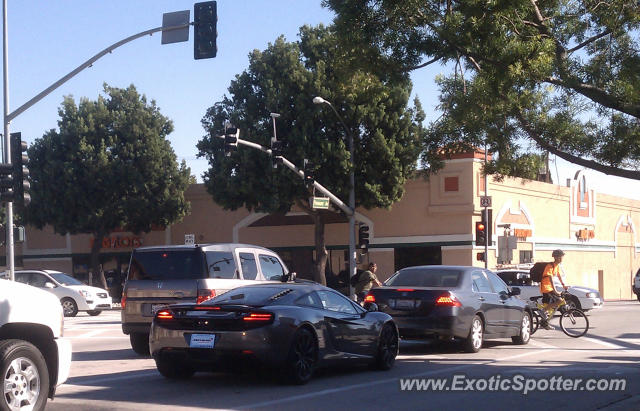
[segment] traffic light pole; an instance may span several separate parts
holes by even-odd
[[[3,0],[3,82],[4,104],[4,145],[3,160],[5,164],[10,164],[11,159],[10,152],[10,130],[9,107],[9,99],[8,52],[7,2],[7,0]],[[9,280],[14,281],[14,241],[13,234],[13,206],[12,202],[6,202],[6,262],[9,272]]]
[[[8,55],[8,25],[7,0],[3,0],[3,72],[4,114],[4,144],[3,161],[6,165],[11,163],[10,152],[10,122],[19,115],[38,102],[62,85],[85,69],[92,66],[94,62],[106,55],[112,53],[115,49],[136,39],[162,31],[169,31],[187,28],[194,23],[165,27],[158,27],[138,33],[117,42],[106,48],[57,81],[12,112],[9,112],[9,90]],[[11,281],[14,281],[14,274],[15,270],[14,259],[13,206],[13,202],[6,202],[6,261]]]
[[[486,205],[483,210],[483,219],[485,223],[485,236],[484,257],[485,269],[489,268],[488,267],[488,245],[490,240],[488,233],[493,230],[489,230],[488,228],[491,223],[488,219],[488,208]],[[485,143],[485,163],[484,176],[485,196],[488,196],[488,174],[486,170],[487,160],[487,148]]]

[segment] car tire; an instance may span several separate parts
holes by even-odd
[[[169,359],[165,356],[160,356],[155,360],[157,369],[162,376],[168,379],[187,379],[193,376],[195,372],[193,368],[184,364],[179,363],[173,360]]]
[[[380,334],[374,366],[376,369],[383,370],[388,370],[393,367],[399,348],[399,338],[395,327],[391,324],[387,323],[383,327]]]
[[[520,334],[512,337],[512,341],[516,344],[521,345],[525,345],[529,342],[531,337],[532,325],[531,316],[529,312],[525,311],[523,314],[523,318],[521,323]]]
[[[76,316],[78,312],[78,308],[77,304],[73,298],[66,297],[61,300],[61,304],[63,308],[63,312],[65,317],[74,317]]]
[[[636,294],[637,299],[640,303],[640,293],[638,294]]]
[[[129,335],[132,348],[137,354],[147,356],[150,354],[149,345],[149,334],[143,333],[132,333]]]
[[[32,344],[22,340],[11,339],[0,342],[0,369],[3,385],[3,394],[0,400],[0,410],[6,411],[23,407],[35,410],[44,410],[49,392],[50,384],[48,369],[42,353]]]
[[[564,310],[577,309],[581,309],[581,305],[578,298],[574,296],[568,296],[566,300],[566,305],[563,306]]]
[[[96,316],[100,315],[102,311],[100,310],[91,310],[86,312],[91,316]]]
[[[475,315],[472,320],[470,330],[467,338],[464,340],[463,347],[465,351],[471,353],[475,353],[479,352],[482,346],[484,331],[484,327],[482,319],[477,315]]]
[[[285,364],[285,368],[286,372],[285,377],[287,382],[298,385],[306,384],[312,378],[318,358],[318,346],[315,337],[311,331],[305,328],[302,328],[297,330],[293,337],[292,342]]]

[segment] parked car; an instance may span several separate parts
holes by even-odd
[[[151,322],[158,309],[175,303],[200,303],[240,286],[268,281],[279,281],[289,273],[281,258],[274,252],[262,247],[240,244],[196,244],[137,248],[132,252],[127,279],[121,300],[122,310],[122,328],[124,333],[130,336],[131,345],[134,351],[142,355],[149,355],[149,333]]]
[[[201,304],[181,304],[162,309],[156,313],[151,328],[150,349],[159,371],[166,378],[188,378],[196,371],[212,371],[218,362],[252,359],[272,367],[277,374],[296,384],[308,383],[317,368],[351,361],[368,363],[386,371],[394,365],[399,346],[398,331],[391,317],[385,313],[377,312],[374,304],[369,312],[337,291],[312,282],[288,283],[242,286]]]
[[[529,298],[541,295],[539,283],[531,281],[530,275],[528,270],[516,269],[504,269],[496,271],[498,275],[508,286],[518,286],[521,290],[520,299],[531,304],[535,304]],[[571,297],[566,299],[568,307],[577,308],[586,311],[603,307],[604,302],[600,295],[599,291],[591,288],[579,286],[569,286],[567,291]],[[563,291],[562,285],[555,277],[553,281],[556,289],[559,292]]]
[[[50,270],[21,270],[15,272],[15,280],[22,283],[27,284],[48,291],[56,296],[62,305],[65,317],[75,317],[79,311],[87,312],[90,316],[96,316],[100,314],[102,310],[108,310],[112,308],[112,300],[107,291],[101,288],[91,286],[87,285],[72,277],[62,272]]]
[[[640,300],[640,268],[636,273],[634,278],[634,282],[632,286],[633,292],[635,293],[638,300],[639,302]]]
[[[62,337],[63,327],[63,312],[58,300],[50,293],[16,282],[0,279],[0,374],[3,384],[2,395],[0,399],[0,409],[5,410],[31,409],[36,410],[43,410],[48,397],[53,398],[57,387],[67,380],[71,363],[71,345],[69,340]]]
[[[479,352],[484,339],[511,337],[516,344],[528,344],[530,336],[532,312],[526,303],[516,297],[520,292],[517,287],[510,289],[494,272],[476,267],[456,266],[441,266],[431,265],[405,268],[397,272],[380,287],[372,289],[365,298],[365,303],[376,303],[380,310],[391,315],[399,329],[400,336],[405,339],[438,338],[450,339],[455,338],[462,339],[466,352]]]

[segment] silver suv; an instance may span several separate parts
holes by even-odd
[[[275,252],[259,246],[240,244],[198,244],[194,245],[145,247],[135,249],[132,253],[122,299],[122,328],[124,333],[129,335],[132,349],[143,356],[149,353],[148,339],[151,322],[156,311],[162,307],[172,304],[183,303],[200,303],[242,285],[268,281],[286,281],[290,275],[283,261]]]

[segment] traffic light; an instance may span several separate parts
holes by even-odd
[[[478,261],[485,261],[485,253],[483,252],[478,252],[476,255],[477,262]]]
[[[305,159],[304,160],[304,166],[303,170],[304,176],[304,183],[307,188],[310,188],[314,186],[315,180],[315,167],[309,160]]]
[[[240,132],[238,128],[234,127],[227,123],[225,126],[225,146],[224,148],[226,156],[230,156],[232,151],[237,151],[238,141]]]
[[[27,143],[21,139],[21,132],[11,133],[11,161],[13,169],[13,174],[12,178],[13,182],[13,200],[18,208],[22,208],[29,203],[31,198],[29,193],[30,187],[30,183],[28,179],[29,171],[26,166],[28,163],[28,158],[25,153],[27,150]]]
[[[369,226],[367,225],[360,225],[358,231],[358,248],[362,249],[366,254],[366,250],[367,251],[369,243]]]
[[[13,166],[10,164],[2,163],[0,166],[0,201],[4,202],[8,202],[13,201],[13,179],[12,175],[13,171]]]
[[[482,221],[480,221],[475,223],[475,244],[478,246],[485,246],[487,238],[487,228],[486,224]]]
[[[204,59],[216,57],[217,49],[217,1],[208,1],[194,4],[194,59]]]
[[[271,152],[273,168],[277,168],[279,163],[280,164],[283,162],[282,158],[285,145],[283,141],[279,141],[275,140],[271,142]]]

